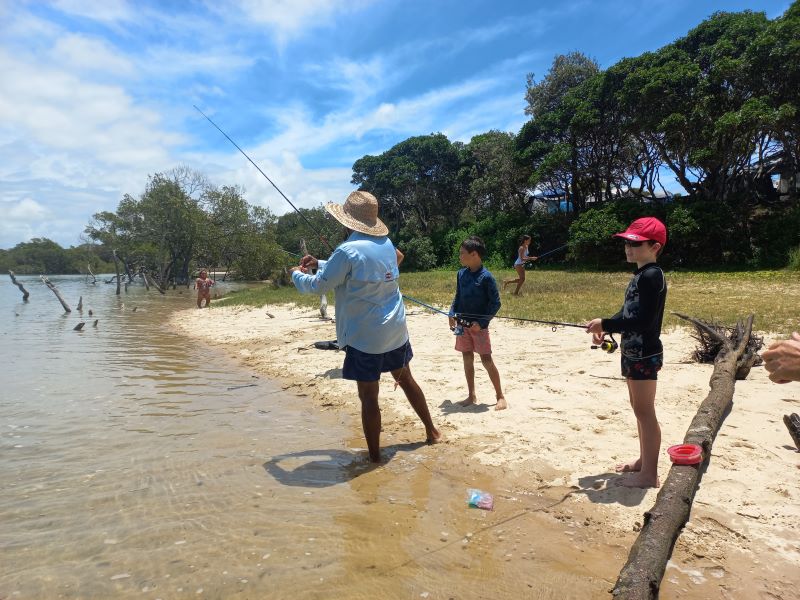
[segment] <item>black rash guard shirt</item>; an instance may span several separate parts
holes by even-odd
[[[660,335],[667,291],[666,279],[662,270],[656,263],[648,263],[635,271],[626,291],[623,307],[617,314],[610,318],[601,320],[603,330],[610,333],[621,333],[621,351],[624,356],[636,360],[658,355],[663,352]]]

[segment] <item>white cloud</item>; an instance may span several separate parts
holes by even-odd
[[[356,12],[373,3],[375,0],[239,0],[235,3],[249,21],[270,27],[281,45],[287,40],[313,27],[328,23],[337,14],[347,12]]]
[[[85,36],[76,34],[68,34],[57,39],[51,51],[51,64],[61,64],[65,68],[71,71],[98,71],[104,74],[123,77],[133,74],[135,70],[132,60],[118,54],[115,49],[103,40],[89,38]]]
[[[62,12],[109,24],[134,20],[136,16],[136,11],[124,0],[53,0],[53,6]]]
[[[13,221],[33,221],[41,219],[49,215],[50,211],[34,200],[30,198],[25,198],[17,203],[2,203],[5,204],[10,204],[10,206],[3,206],[3,210],[4,218]]]

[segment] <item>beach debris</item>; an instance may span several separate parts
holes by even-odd
[[[79,298],[79,303],[78,301],[77,309],[79,312],[82,311],[83,308],[82,295]]]
[[[85,324],[85,322],[80,322],[72,329],[75,331],[81,331],[83,328]]]
[[[95,319],[93,323],[93,327],[97,327],[99,319]]]
[[[684,444],[695,444],[703,449],[704,462],[688,465],[673,464],[652,508],[645,513],[642,527],[611,593],[616,598],[654,599],[658,597],[660,585],[677,538],[688,521],[693,502],[702,474],[702,465],[710,459],[713,442],[732,401],[738,371],[751,340],[754,316],[750,315],[746,320],[737,322],[734,337],[726,338],[712,330],[696,319],[677,315],[690,321],[721,343],[721,349],[714,362],[714,369],[710,379],[710,391],[699,407],[684,437]]]
[[[473,488],[469,488],[467,491],[467,502],[470,507],[474,507],[486,510],[493,510],[494,502],[492,494]]]
[[[136,312],[138,307],[134,306],[136,307],[133,307],[132,312]]]
[[[13,284],[17,286],[23,294],[23,301],[26,302],[28,301],[29,293],[24,287],[23,285],[16,280],[15,273],[9,269],[9,274]]]
[[[789,415],[784,415],[783,420],[798,451],[800,451],[800,416],[796,413],[792,413]]]
[[[268,312],[265,313],[270,319],[274,319],[275,317],[274,315]]]

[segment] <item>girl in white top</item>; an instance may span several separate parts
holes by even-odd
[[[519,295],[522,286],[525,280],[525,263],[537,260],[538,256],[529,256],[529,247],[531,240],[531,236],[526,234],[520,238],[520,245],[518,249],[517,258],[514,263],[514,267],[517,273],[517,279],[503,280],[503,291],[509,283],[516,283],[517,285],[513,293],[515,295]]]

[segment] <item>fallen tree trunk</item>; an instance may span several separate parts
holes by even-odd
[[[70,313],[71,309],[68,304],[67,304],[54,284],[52,284],[46,276],[42,275],[41,278],[42,280],[49,289],[51,289],[64,308],[65,312]]]
[[[24,287],[23,285],[16,280],[15,273],[9,269],[9,274],[11,278],[13,284],[19,288],[23,295],[23,302],[27,302],[30,294]]]
[[[656,499],[654,506],[644,514],[644,524],[612,591],[614,597],[628,599],[652,599],[658,597],[659,587],[675,543],[683,527],[689,518],[692,502],[702,475],[702,471],[709,461],[713,442],[733,397],[737,371],[751,335],[754,316],[750,315],[745,323],[738,322],[733,340],[725,338],[702,322],[675,312],[678,317],[688,320],[711,336],[719,339],[722,347],[714,362],[714,369],[710,381],[710,391],[700,406],[684,438],[684,444],[698,444],[703,450],[703,461],[695,465],[673,465]]]

